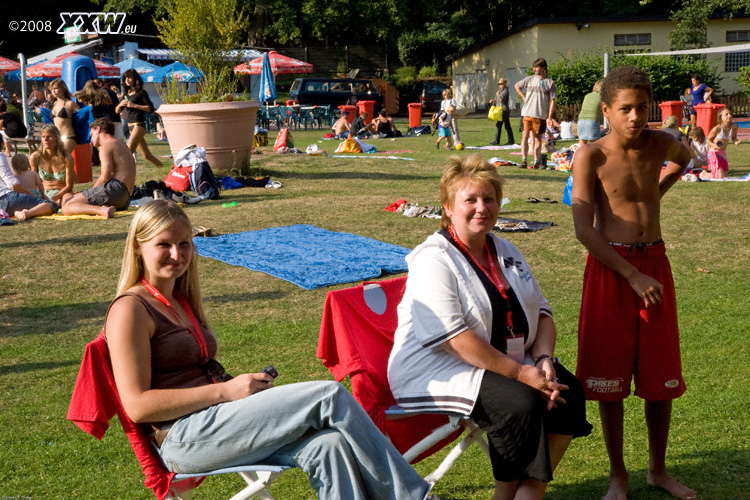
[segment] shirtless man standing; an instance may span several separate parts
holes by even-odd
[[[61,212],[65,215],[77,215],[81,214],[100,215],[106,218],[111,218],[116,210],[124,210],[128,208],[135,181],[135,162],[129,149],[123,141],[114,137],[114,123],[104,118],[96,119],[91,125],[91,144],[99,149],[101,164],[101,173],[92,188],[73,195],[67,193],[62,201]]]
[[[587,399],[599,401],[605,443],[610,463],[610,486],[604,500],[626,500],[628,490],[628,475],[623,457],[623,400],[630,393],[631,381],[635,376],[635,394],[644,399],[649,447],[648,483],[684,500],[696,498],[695,492],[667,473],[665,460],[673,400],[686,391],[681,368],[674,284],[660,228],[660,199],[681,175],[691,158],[687,148],[663,131],[645,129],[653,91],[647,74],[635,67],[623,66],[614,69],[604,81],[601,92],[603,114],[608,119],[610,134],[577,150],[574,174],[572,206],[576,236],[589,250],[584,277],[581,311],[579,318],[578,378],[583,385]],[[669,161],[662,174],[662,164]]]

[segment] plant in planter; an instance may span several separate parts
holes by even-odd
[[[167,17],[156,21],[161,40],[178,53],[181,62],[199,69],[205,75],[196,94],[189,95],[181,89],[183,84],[174,80],[168,82],[167,90],[162,97],[164,104],[157,110],[164,122],[173,156],[185,145],[195,144],[206,148],[207,158],[213,169],[219,171],[238,169],[248,161],[252,146],[256,114],[260,104],[233,95],[237,82],[232,68],[239,61],[231,59],[232,50],[238,47],[248,27],[248,18],[239,6],[237,0],[167,0],[164,5]]]

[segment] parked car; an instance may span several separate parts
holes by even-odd
[[[421,80],[403,89],[400,89],[400,114],[406,114],[407,112],[409,103],[422,103],[422,113],[433,113],[439,110],[441,102],[443,99],[442,92],[446,89],[451,88],[446,83],[436,80]]]
[[[298,101],[302,105],[328,105],[337,106],[347,104],[352,95],[352,89],[356,89],[358,101],[375,101],[374,109],[377,113],[383,105],[383,96],[371,80],[363,79],[319,78],[305,77],[295,79],[290,88],[289,93],[290,99]]]

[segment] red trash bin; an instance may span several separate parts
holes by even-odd
[[[659,104],[661,111],[661,115],[662,123],[667,116],[676,116],[678,121],[678,126],[681,127],[682,125],[683,109],[685,103],[682,101],[667,101]]]
[[[348,105],[341,105],[337,107],[343,112],[343,111],[347,111],[348,113],[347,120],[350,124],[354,121],[356,113],[356,106]]]
[[[92,181],[92,146],[89,142],[88,144],[78,144],[74,149],[71,154],[74,160],[74,169],[77,178],[76,182],[81,183],[87,183]]]
[[[409,127],[410,129],[416,127],[421,127],[422,111],[422,103],[408,103]]]
[[[374,114],[374,109],[376,102],[367,100],[357,101],[358,108],[360,116],[363,112],[367,112],[368,118],[363,122],[367,125],[372,121]]]
[[[718,123],[718,114],[721,109],[727,107],[723,104],[703,103],[694,106],[696,113],[696,126],[701,127],[707,137],[712,128]]]

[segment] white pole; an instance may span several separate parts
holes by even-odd
[[[21,65],[20,71],[21,81],[21,91],[23,115],[24,123],[26,127],[28,132],[28,136],[31,136],[32,132],[31,128],[28,121],[27,83],[26,78],[26,59],[23,53],[19,53],[17,57]]]
[[[608,53],[604,53],[604,77],[606,78],[610,70],[610,56]]]

